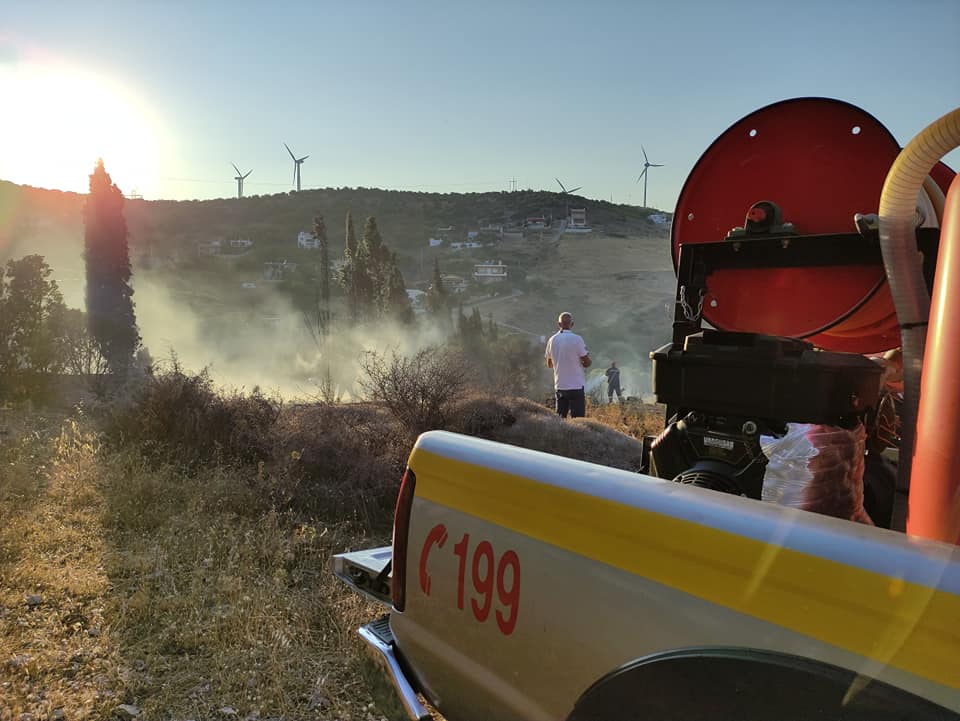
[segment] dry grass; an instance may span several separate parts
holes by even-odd
[[[97,467],[96,444],[76,433],[76,425],[66,424],[63,434],[56,434],[56,424],[42,417],[28,417],[5,438],[1,453],[4,469],[0,493],[0,655],[0,718],[14,718],[21,713],[32,713],[38,718],[47,718],[56,708],[67,710],[72,718],[96,718],[116,694],[117,651],[107,627],[105,601],[111,587],[104,563],[108,552],[100,522],[100,493],[90,481]]]
[[[32,427],[4,440],[3,457],[5,469],[0,494],[0,664],[0,717],[6,721],[26,712],[41,720],[61,708],[68,719],[109,718],[118,703],[135,704],[146,718],[222,718],[227,707],[244,717],[371,719],[370,698],[360,678],[361,656],[354,628],[377,610],[339,585],[327,570],[330,553],[387,542],[386,535],[370,537],[347,522],[326,523],[271,509],[252,482],[219,465],[191,477],[172,465],[154,465],[135,449],[103,454],[95,437],[69,421],[59,436],[49,427]]]
[[[145,445],[138,434],[171,418],[185,380],[177,377],[173,388],[155,388],[145,403],[153,414],[144,420],[129,408],[128,434],[112,434],[106,444],[88,419],[5,414],[0,420],[0,719],[10,721],[25,712],[44,720],[61,708],[68,720],[110,718],[119,703],[136,705],[147,719],[210,719],[235,718],[332,719],[376,719],[369,685],[373,679],[354,630],[380,611],[335,581],[327,566],[332,553],[388,543],[391,510],[410,443],[410,431],[387,408],[373,403],[287,406],[262,425],[254,456],[232,451],[234,440],[206,423],[226,407],[204,410],[205,389],[190,395],[195,434],[173,434]],[[471,395],[448,404],[446,429],[631,470],[639,468],[641,433],[654,433],[662,422],[651,409],[632,405],[590,408],[590,418],[563,422],[548,409],[526,400]],[[262,419],[259,398],[252,408],[235,395],[226,410],[242,418]]]
[[[588,405],[588,417],[632,437],[641,439],[646,435],[657,435],[663,430],[665,423],[663,406],[652,404],[646,404],[639,400],[630,398],[622,402],[595,404]]]

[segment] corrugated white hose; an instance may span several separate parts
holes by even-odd
[[[902,427],[897,489],[904,491],[908,488],[912,462],[926,333],[930,308],[930,299],[924,281],[915,234],[917,197],[931,168],[947,153],[960,146],[960,108],[941,117],[916,136],[900,153],[888,174],[883,187],[879,207],[880,241],[884,264],[900,328],[903,363],[904,401],[901,417]]]

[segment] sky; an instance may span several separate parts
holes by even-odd
[[[638,205],[642,202],[642,147],[659,167],[650,169],[647,205],[672,211],[687,174],[711,141],[742,116],[776,101],[801,96],[833,97],[858,105],[885,123],[901,144],[960,103],[960,0],[824,0],[755,2],[699,0],[596,2],[547,1],[407,2],[148,0],[67,2],[0,0],[0,180],[83,193],[98,156],[124,192],[152,199],[203,199],[236,196],[234,163],[246,174],[246,195],[286,192],[292,188],[293,164],[283,144],[307,159],[302,166],[302,187],[374,187],[435,192],[481,192],[525,188],[559,190],[555,178],[588,197]],[[946,161],[960,166],[956,151]]]

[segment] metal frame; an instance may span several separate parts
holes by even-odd
[[[848,233],[804,236],[790,235],[778,235],[738,238],[716,242],[680,244],[677,272],[677,288],[672,340],[674,344],[681,344],[688,335],[699,332],[702,328],[702,307],[698,307],[694,317],[690,318],[688,309],[699,303],[708,288],[708,277],[717,270],[804,267],[822,267],[852,265],[884,265],[878,236]]]

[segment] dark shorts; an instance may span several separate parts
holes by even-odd
[[[585,395],[583,387],[578,389],[562,390],[556,390],[556,408],[557,412],[561,417],[565,418],[569,415],[574,418],[585,416]]]

